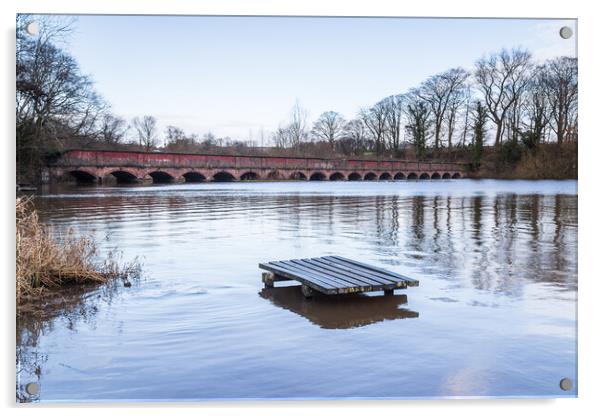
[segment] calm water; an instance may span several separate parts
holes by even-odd
[[[95,234],[103,250],[122,249],[125,260],[141,256],[145,275],[131,287],[107,286],[66,298],[65,305],[41,318],[26,318],[17,323],[18,389],[30,381],[40,382],[40,395],[32,399],[44,401],[187,400],[249,398],[405,398],[447,396],[575,396],[577,388],[565,393],[557,386],[562,376],[576,380],[577,220],[577,181],[484,181],[458,180],[425,182],[315,182],[211,184],[134,187],[67,187],[39,197],[36,202],[44,222]],[[263,261],[338,254],[387,268],[421,280],[419,286],[386,298],[379,293],[348,298],[304,300],[298,286],[263,290],[258,263]]]

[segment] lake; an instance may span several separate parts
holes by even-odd
[[[17,322],[17,390],[22,394],[25,383],[39,382],[40,395],[24,400],[55,401],[178,401],[183,400],[388,398],[577,396],[577,181],[516,181],[463,179],[439,181],[340,182],[253,182],[100,187],[68,185],[49,190],[35,198],[40,217],[58,233],[72,226],[76,233],[93,233],[103,253],[117,248],[127,261],[139,256],[144,274],[129,287],[115,284],[65,296],[64,305],[42,316],[25,316]],[[388,298],[377,292],[360,296],[304,299],[297,284],[284,282],[264,290],[258,263],[273,260],[319,256],[340,255],[382,267],[420,280],[420,286],[398,291]],[[558,382],[565,376],[575,381],[573,390],[561,391]]]

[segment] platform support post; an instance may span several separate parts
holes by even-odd
[[[385,289],[384,291],[384,295],[386,296],[390,296],[394,295],[394,289]]]
[[[267,288],[273,288],[274,286],[274,274],[269,272],[263,272],[262,275],[262,282],[264,283],[264,287]]]
[[[302,292],[305,297],[306,298],[310,298],[313,296],[314,292],[314,290],[308,286],[304,284],[301,286]]]

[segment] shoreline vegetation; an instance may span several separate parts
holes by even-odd
[[[578,147],[576,142],[569,143],[540,145],[536,152],[525,149],[521,149],[506,160],[501,160],[495,153],[487,154],[483,157],[478,170],[467,171],[467,177],[477,179],[513,179],[536,180],[548,179],[553,180],[578,179]]]
[[[177,125],[166,125],[152,115],[141,115],[128,120],[111,111],[111,106],[99,93],[91,76],[84,74],[67,47],[77,19],[19,14],[17,19],[16,66],[16,122],[17,184],[38,184],[49,160],[68,149],[125,150],[151,152],[168,152],[340,158],[363,158],[461,162],[467,165],[470,177],[541,179],[577,178],[578,100],[578,58],[561,56],[538,61],[527,49],[517,48],[476,57],[474,65],[468,68],[456,67],[427,77],[418,85],[401,92],[393,88],[390,95],[372,104],[368,103],[347,117],[333,109],[321,109],[322,113],[311,116],[298,99],[289,111],[283,109],[281,121],[268,130],[259,124],[250,126],[248,137],[219,137],[211,131],[187,132]],[[24,27],[34,19],[40,25],[37,36],[28,35]]]
[[[69,229],[63,234],[55,235],[51,227],[39,221],[38,215],[33,206],[31,198],[16,198],[16,295],[17,313],[42,309],[68,288],[83,287],[94,288],[103,283],[121,280],[125,286],[131,286],[130,280],[140,276],[141,266],[137,259],[128,263],[120,262],[116,253],[111,252],[104,259],[99,259],[96,242],[89,236],[76,236],[73,230]]]

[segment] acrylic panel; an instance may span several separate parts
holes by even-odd
[[[83,402],[323,399],[524,398],[577,396],[577,21],[573,19],[500,19],[78,15],[18,15],[16,20],[17,294],[17,402]]]

